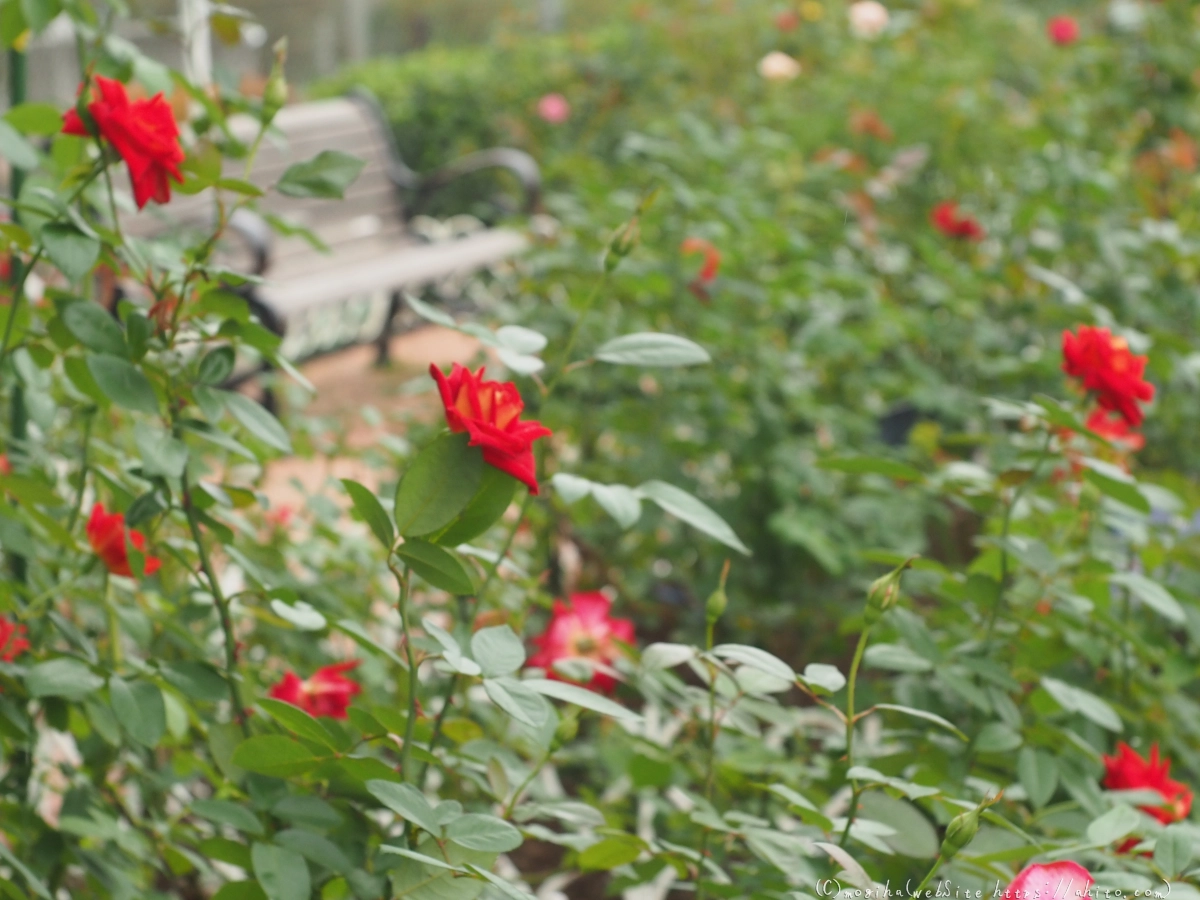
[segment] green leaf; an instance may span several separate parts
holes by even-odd
[[[237,421],[257,438],[269,446],[284,453],[292,453],[292,445],[287,432],[277,418],[256,401],[238,392],[220,392],[227,408]]]
[[[610,870],[635,861],[646,847],[644,842],[633,834],[609,836],[585,849],[579,856],[578,865],[584,870]]]
[[[370,490],[358,482],[351,479],[341,479],[342,483],[352,500],[355,509],[368,525],[374,535],[386,549],[390,549],[395,542],[395,531],[391,520],[378,499]]]
[[[756,669],[787,682],[795,682],[796,674],[788,664],[768,652],[752,646],[737,644],[723,644],[712,648],[713,655],[725,660],[731,660]]]
[[[39,164],[39,158],[35,147],[8,121],[0,118],[0,156],[9,161],[14,168],[26,170],[36,169]]]
[[[410,539],[395,550],[395,555],[401,559],[418,575],[431,585],[456,595],[469,595],[474,593],[475,587],[469,574],[457,557],[450,552],[433,544],[416,539]]]
[[[1154,864],[1169,877],[1173,878],[1183,872],[1190,864],[1194,856],[1194,843],[1189,826],[1177,823],[1167,826],[1157,839],[1153,856]]]
[[[244,806],[230,801],[211,799],[201,799],[190,802],[190,811],[210,821],[226,825],[253,836],[260,836],[265,833],[261,822],[253,812]]]
[[[92,672],[90,668],[81,661],[68,657],[61,657],[36,664],[28,672],[25,677],[26,690],[34,697],[60,697],[77,702],[104,685],[104,680]]]
[[[481,449],[468,447],[469,436],[463,433],[443,435],[423,449],[405,472],[397,488],[395,499],[394,517],[399,533],[406,537],[426,535],[446,527],[465,509],[475,496],[482,482],[484,464]]]
[[[223,676],[209,664],[193,661],[182,661],[166,664],[162,668],[162,674],[167,681],[176,687],[191,700],[206,702],[216,702],[229,698],[228,686]]]
[[[862,814],[865,818],[888,826],[894,830],[894,834],[881,836],[881,840],[895,852],[911,858],[932,859],[938,855],[941,841],[926,816],[911,803],[878,791],[864,793],[861,799]]]
[[[487,695],[494,703],[511,716],[524,724],[537,729],[546,723],[550,713],[549,704],[537,693],[515,679],[505,677],[485,679],[483,683]]]
[[[46,29],[50,22],[62,12],[62,5],[61,0],[20,0],[20,4],[30,28],[35,34],[39,34]]]
[[[811,687],[816,687],[832,693],[838,693],[846,684],[846,678],[837,667],[827,664],[813,663],[806,666],[801,678],[805,682]]]
[[[1127,588],[1134,598],[1160,615],[1174,623],[1183,624],[1186,620],[1184,609],[1170,592],[1156,582],[1138,573],[1132,572],[1120,572],[1109,575],[1110,583]]]
[[[41,232],[41,241],[47,256],[71,283],[79,283],[90,272],[98,260],[101,252],[101,243],[96,239],[85,234],[73,225],[62,223],[53,223],[45,225]]]
[[[501,625],[482,629],[474,633],[471,638],[471,650],[473,658],[481,666],[484,676],[497,677],[511,674],[519,669],[526,659],[525,649],[520,639],[508,625]]]
[[[1150,503],[1133,482],[1114,478],[1089,467],[1084,470],[1084,477],[1105,495],[1147,515],[1151,512]]]
[[[900,672],[920,672],[932,670],[933,665],[930,661],[920,656],[905,645],[886,643],[870,645],[863,656],[863,662],[867,667]]]
[[[491,815],[469,813],[461,816],[450,822],[446,830],[446,836],[451,840],[468,849],[501,853],[516,849],[524,842],[521,833],[511,824]]]
[[[88,371],[103,394],[118,405],[130,410],[153,414],[159,413],[158,398],[151,383],[139,368],[126,360],[112,356],[89,353],[86,358]]]
[[[468,542],[487,531],[501,518],[511,503],[519,483],[512,477],[491,466],[484,466],[480,487],[473,498],[451,523],[431,540],[443,546],[452,547]]]
[[[1046,752],[1026,746],[1020,752],[1017,759],[1017,770],[1020,781],[1032,806],[1037,809],[1044,807],[1052,798],[1057,788],[1059,775],[1057,763],[1053,756]]]
[[[487,869],[467,863],[466,868],[470,871],[486,880],[495,887],[510,900],[538,900],[533,895],[521,889],[516,885],[504,879]]]
[[[120,325],[110,313],[97,304],[86,300],[79,300],[68,303],[60,312],[63,323],[75,338],[89,350],[126,358],[128,351],[124,333]]]
[[[277,190],[284,195],[297,198],[319,198],[342,199],[346,189],[358,176],[365,164],[362,159],[343,152],[326,150],[311,160],[289,166],[276,186]]]
[[[626,335],[610,340],[596,350],[595,359],[614,364],[665,367],[678,367],[709,363],[712,359],[705,349],[689,339],[669,334],[646,332]]]
[[[197,370],[197,380],[201,385],[218,386],[225,382],[233,372],[236,360],[236,354],[231,346],[220,346],[207,353],[201,360]]]
[[[1122,804],[1115,806],[1090,823],[1087,828],[1087,838],[1090,843],[1101,846],[1110,844],[1136,830],[1140,824],[1139,814],[1131,807]]]
[[[417,854],[438,862],[428,863],[414,859],[414,865],[404,865],[391,870],[392,893],[387,895],[395,900],[474,900],[484,891],[486,883],[457,875],[465,863],[484,868],[490,868],[496,859],[496,853],[470,850],[454,843],[447,843],[443,851],[431,837],[426,837],[416,848]],[[382,892],[376,891],[362,896],[377,897],[383,896]]]
[[[49,103],[27,102],[13,107],[4,114],[3,118],[20,132],[27,135],[51,136],[59,133],[63,126],[63,116],[58,107]]]
[[[183,474],[188,458],[187,446],[167,432],[147,422],[137,422],[134,431],[134,438],[143,462],[143,467],[146,474],[178,478]]]
[[[529,679],[519,683],[540,694],[564,701],[614,718],[640,722],[641,716],[616,702],[583,687],[565,682],[546,679]]]
[[[1079,713],[1107,730],[1119,732],[1123,729],[1120,717],[1105,701],[1090,692],[1050,677],[1042,677],[1041,686],[1067,711]]]
[[[4,843],[0,843],[0,859],[13,868],[25,881],[31,891],[45,900],[52,900],[52,896],[46,885],[37,877],[35,873],[31,870],[12,853]]]
[[[334,751],[339,749],[338,742],[323,724],[300,708],[286,702],[270,698],[263,698],[258,701],[260,707],[278,723],[301,738],[320,744]]]
[[[166,732],[166,710],[161,691],[156,685],[145,681],[127,682],[114,675],[109,682],[110,701],[114,712],[123,729],[134,741],[148,748],[155,748]]]
[[[913,466],[892,459],[864,456],[829,458],[822,460],[816,465],[820,468],[856,474],[876,474],[898,480],[918,482],[924,479],[923,474]]]
[[[310,874],[306,860],[295,851],[269,844],[255,843],[252,849],[253,868],[255,876],[269,900],[310,900],[311,890]]]
[[[315,768],[322,760],[303,745],[293,739],[279,735],[263,735],[249,738],[238,745],[232,755],[232,763],[237,767],[259,774],[283,778],[301,774]]]
[[[302,855],[309,861],[339,874],[347,874],[354,870],[353,864],[338,846],[326,838],[312,832],[298,829],[289,829],[273,835],[275,843]]]
[[[383,655],[394,664],[406,668],[406,662],[393,650],[377,642],[358,622],[347,619],[337,621],[335,627],[352,638],[361,646],[369,651]]]
[[[969,739],[957,727],[942,717],[927,711],[905,706],[885,703],[875,705],[874,709],[894,711],[929,721],[951,732],[964,741]]]
[[[297,628],[304,631],[319,631],[325,629],[328,625],[326,618],[310,605],[302,601],[297,601],[293,604],[288,604],[277,598],[271,600],[270,605],[274,613]]]
[[[211,900],[267,900],[267,896],[257,881],[245,880],[225,883],[213,896]],[[245,861],[247,868],[253,865],[248,857]]]
[[[371,780],[366,783],[367,790],[383,805],[407,821],[436,836],[440,835],[441,829],[437,821],[434,810],[423,793],[411,785],[379,780]]]
[[[750,551],[737,536],[733,530],[716,512],[684,490],[664,482],[655,480],[644,483],[637,488],[637,492],[642,496],[651,500],[666,512],[743,554],[750,555]]]
[[[1076,433],[1085,433],[1087,430],[1083,423],[1070,411],[1055,399],[1043,394],[1034,394],[1033,399],[1043,410],[1046,419],[1049,423]]]

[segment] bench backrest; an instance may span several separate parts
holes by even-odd
[[[400,238],[404,232],[404,212],[396,181],[406,173],[394,155],[387,127],[367,100],[356,98],[338,98],[288,106],[280,111],[259,148],[249,180],[265,190],[276,182],[289,165],[308,161],[324,150],[338,150],[358,157],[366,163],[358,179],[347,189],[344,201],[294,198],[272,192],[256,201],[260,210],[312,231],[331,248],[369,238]],[[170,203],[160,208],[151,207],[123,223],[128,233],[143,236],[157,235],[189,224],[193,227],[211,220],[214,200],[210,191],[190,197],[176,194]],[[317,252],[301,238],[275,238],[272,250],[272,264],[283,264],[290,255]],[[257,132],[257,122],[243,116],[229,122],[238,138],[249,143]],[[243,178],[244,161],[228,160],[225,166],[225,177]]]

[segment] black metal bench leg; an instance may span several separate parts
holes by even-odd
[[[402,301],[401,294],[398,290],[390,295],[388,308],[384,323],[377,341],[377,350],[376,365],[382,367],[390,364],[390,341],[394,332],[394,321],[400,311]]]

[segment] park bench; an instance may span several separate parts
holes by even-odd
[[[476,226],[431,240],[414,230],[411,220],[438,191],[467,175],[487,169],[506,169],[515,175],[522,189],[524,212],[532,211],[539,203],[540,175],[536,162],[523,151],[499,147],[471,154],[425,175],[407,168],[396,151],[390,128],[373,99],[365,94],[288,106],[280,111],[255,160],[251,181],[263,189],[275,183],[289,165],[310,160],[323,150],[340,150],[363,159],[365,166],[342,200],[295,198],[272,192],[259,200],[259,210],[292,226],[307,229],[329,249],[322,253],[301,235],[276,235],[260,215],[238,215],[230,225],[248,253],[238,255],[240,268],[263,279],[241,289],[263,324],[284,338],[280,354],[293,363],[358,344],[376,343],[380,362],[385,363],[403,293],[454,280],[518,254],[528,243],[520,232],[488,227],[466,216]],[[169,205],[133,217],[127,232],[160,237],[165,231],[212,219],[212,197],[177,195]],[[231,125],[238,137],[251,140],[258,123],[234,120]],[[227,167],[227,178],[243,176],[235,161]]]

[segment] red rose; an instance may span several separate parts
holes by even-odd
[[[987,234],[981,224],[972,216],[959,213],[957,203],[953,201],[944,201],[935,206],[931,213],[930,219],[934,227],[949,237],[980,242]]]
[[[787,33],[794,31],[800,26],[801,22],[799,14],[795,11],[790,9],[778,13],[775,18],[775,25],[779,31]]]
[[[1137,452],[1145,447],[1145,436],[1133,430],[1125,419],[1118,414],[1114,414],[1102,409],[1095,409],[1086,421],[1086,427],[1091,431],[1099,435],[1118,447],[1129,452]]]
[[[99,556],[111,573],[128,577],[133,575],[128,558],[126,539],[139,551],[144,553],[146,545],[144,536],[136,530],[126,529],[122,513],[107,513],[102,503],[95,503],[86,530],[88,539],[95,553]],[[144,574],[148,576],[158,571],[161,566],[161,559],[147,554],[144,559]]]
[[[313,716],[346,719],[351,700],[362,691],[361,685],[341,673],[355,669],[359,664],[358,659],[320,668],[308,679],[302,680],[293,672],[287,672],[281,681],[271,688],[269,696],[298,707]]]
[[[704,239],[695,237],[688,237],[681,243],[680,250],[684,255],[703,254],[703,265],[696,279],[703,283],[710,283],[716,278],[721,262],[721,255],[718,249],[710,242]]]
[[[1142,379],[1148,357],[1132,355],[1126,340],[1112,335],[1108,329],[1080,325],[1077,335],[1068,330],[1063,332],[1063,369],[1066,374],[1081,381],[1085,390],[1096,393],[1098,403],[1103,409],[1119,413],[1130,426],[1138,427],[1145,417],[1138,401],[1148,402],[1154,398],[1154,386]]]
[[[624,651],[623,645],[632,645],[635,639],[634,626],[630,620],[612,618],[609,614],[612,602],[601,592],[573,593],[567,603],[555,600],[550,621],[544,633],[532,641],[538,651],[528,659],[528,664],[545,670],[550,679],[566,680],[553,669],[556,661],[577,658],[587,659],[604,666],[610,666]],[[593,690],[609,693],[615,688],[616,680],[606,672],[597,670],[586,686]]]
[[[25,625],[17,625],[4,618],[0,618],[0,660],[11,663],[15,658],[29,649],[31,645],[25,638],[26,630]]]
[[[1078,23],[1072,16],[1060,15],[1050,19],[1047,24],[1047,33],[1050,39],[1057,45],[1064,46],[1074,43],[1079,37],[1080,31]]]
[[[1169,778],[1170,761],[1160,762],[1158,744],[1152,745],[1148,759],[1143,758],[1126,743],[1120,742],[1117,747],[1117,756],[1103,756],[1106,771],[1103,783],[1104,787],[1111,790],[1147,790],[1157,792],[1163,799],[1163,804],[1158,806],[1143,806],[1139,808],[1165,825],[1184,819],[1190,814],[1194,793],[1185,785]],[[1129,846],[1138,843],[1133,841]]]
[[[451,431],[470,433],[470,446],[481,446],[484,461],[527,485],[532,495],[539,493],[532,443],[553,433],[536,421],[519,421],[524,405],[514,384],[483,380],[484,368],[475,373],[455,362],[449,378],[445,377],[435,363],[430,365],[431,374],[437,382],[444,406],[447,423]]]
[[[1085,895],[1095,881],[1088,871],[1077,863],[1068,860],[1047,864],[1033,864],[1022,870],[1004,892],[994,896],[1001,900],[1032,900],[1036,898],[1043,900],[1078,900]]]
[[[0,454],[0,475],[11,475],[13,471],[12,465],[6,454]]]
[[[100,136],[111,144],[127,164],[137,205],[142,209],[151,199],[161,204],[170,200],[170,178],[182,184],[183,178],[180,166],[186,156],[179,142],[179,131],[170,106],[161,92],[150,99],[130,100],[122,82],[98,76],[94,79],[101,95],[86,106]],[[65,113],[63,133],[87,138],[93,134],[74,108]]]

